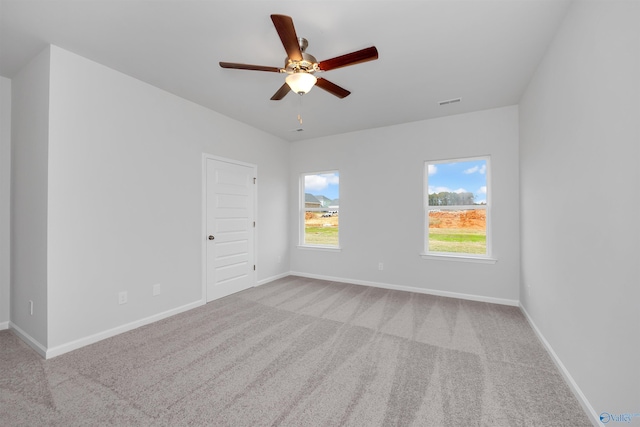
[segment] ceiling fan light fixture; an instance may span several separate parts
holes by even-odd
[[[292,91],[301,95],[309,92],[317,82],[317,78],[313,75],[309,73],[305,72],[299,72],[288,75],[284,81],[288,84]]]

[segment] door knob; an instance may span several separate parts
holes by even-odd
[[[213,240],[216,238],[212,235],[209,235],[208,238],[209,240]]]

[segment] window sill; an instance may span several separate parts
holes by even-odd
[[[298,249],[307,250],[317,250],[331,252],[341,252],[341,248],[339,247],[328,246],[314,245],[298,245],[297,247]]]
[[[489,264],[495,264],[498,260],[494,258],[486,257],[476,257],[465,255],[434,254],[430,254],[420,253],[420,257],[423,259],[432,260],[462,262],[476,263]]]

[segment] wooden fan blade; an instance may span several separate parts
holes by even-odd
[[[320,88],[342,99],[349,95],[351,92],[323,78],[318,78],[316,84]]]
[[[260,71],[275,72],[280,72],[280,68],[276,67],[272,67],[255,65],[235,63],[223,62],[219,62],[219,65],[223,68],[235,69],[250,70]]]
[[[303,59],[293,21],[290,16],[273,14],[271,18],[289,59],[293,61],[300,61]]]
[[[323,61],[318,64],[320,69],[323,71],[327,71],[343,67],[378,59],[378,52],[375,46],[373,46],[368,48],[347,54]]]
[[[278,90],[270,99],[273,100],[280,100],[284,98],[290,91],[290,86],[286,83],[284,83]]]

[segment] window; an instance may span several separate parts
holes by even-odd
[[[300,185],[301,190],[300,199],[300,210],[301,214],[300,229],[300,245],[333,248],[339,248],[339,171],[331,171],[310,174],[302,174]]]
[[[489,177],[490,163],[488,157],[425,162],[425,255],[473,258],[489,258],[491,254],[489,229],[490,219]]]

